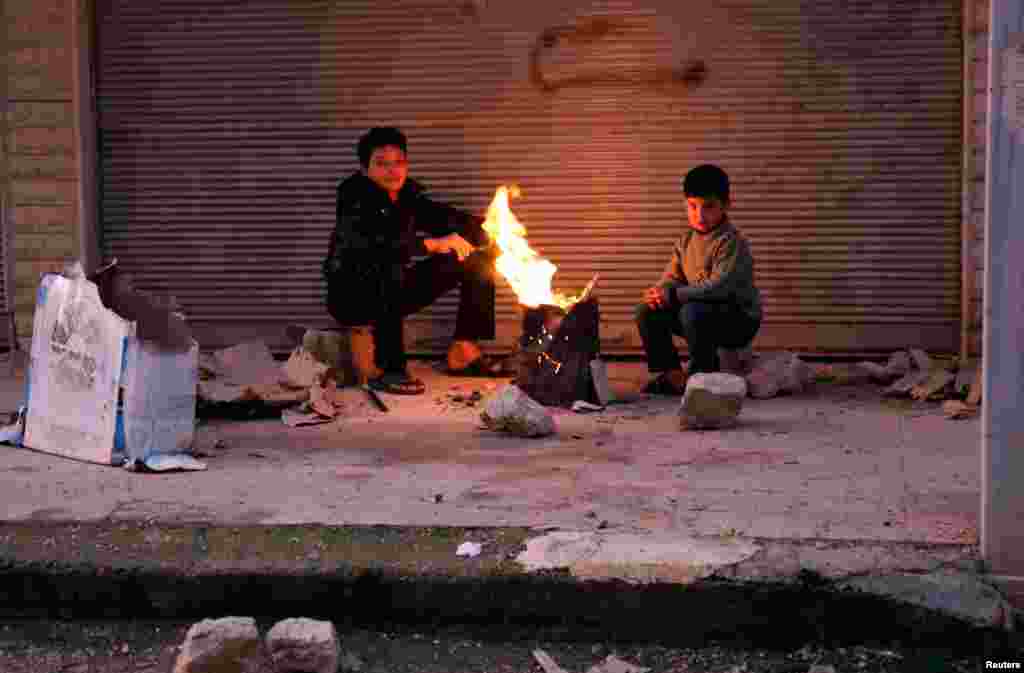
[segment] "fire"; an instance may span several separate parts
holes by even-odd
[[[581,298],[552,292],[552,278],[558,267],[530,248],[526,240],[526,230],[509,208],[509,197],[519,197],[518,187],[499,186],[487,212],[486,220],[483,227],[500,249],[501,254],[496,261],[496,268],[510,285],[522,305],[533,308],[543,305],[554,305],[566,310]]]

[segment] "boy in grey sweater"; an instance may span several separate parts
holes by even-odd
[[[645,290],[642,304],[637,306],[635,317],[646,354],[649,370],[655,375],[643,390],[648,393],[680,396],[685,389],[685,377],[672,338],[673,333],[687,340],[690,357],[689,375],[719,371],[718,348],[739,349],[751,344],[763,320],[760,294],[754,283],[754,263],[748,242],[729,220],[730,193],[728,175],[716,165],[706,164],[690,170],[682,183],[689,225],[675,243],[672,256],[657,285]]]

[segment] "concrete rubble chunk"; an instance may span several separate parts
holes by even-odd
[[[912,389],[916,386],[924,384],[930,378],[930,372],[924,371],[911,371],[898,380],[893,383],[883,391],[883,395],[890,397],[900,397],[909,395]]]
[[[910,391],[910,396],[916,400],[941,399],[947,397],[952,391],[952,385],[955,379],[953,374],[943,369],[935,369],[930,372],[928,377],[923,383],[913,386]]]
[[[488,429],[524,437],[540,437],[553,434],[557,431],[554,418],[547,408],[531,398],[519,387],[509,384],[500,389],[487,402],[481,414],[481,420]]]
[[[292,618],[277,622],[266,634],[266,646],[276,673],[335,673],[338,669],[340,649],[337,633],[332,622],[304,618]]]
[[[863,361],[857,363],[857,367],[868,375],[873,382],[880,383],[890,383],[894,376],[887,367],[871,361]]]
[[[909,350],[909,355],[913,364],[918,370],[925,371],[931,371],[933,367],[933,363],[930,357],[923,349],[915,348]]]
[[[947,614],[978,626],[1011,629],[1014,624],[1014,610],[996,588],[982,581],[975,574],[964,572],[933,572],[925,574],[900,573],[885,575],[870,575],[854,578],[841,583],[841,588],[848,588],[881,595],[920,606]]]
[[[886,364],[885,367],[890,377],[895,379],[896,378],[904,376],[911,371],[912,365],[911,359],[908,353],[903,351],[899,351],[892,354]]]
[[[758,545],[740,537],[725,539],[708,539],[669,534],[650,534],[606,532],[554,531],[527,541],[527,548],[515,558],[528,572],[551,569],[567,569],[576,578],[603,580],[616,579],[635,584],[665,582],[688,584],[709,576],[724,568],[734,566],[752,557],[762,548]]]
[[[747,383],[741,376],[720,373],[696,374],[689,378],[679,411],[681,429],[711,429],[726,428],[735,426],[747,393]]]
[[[249,617],[226,617],[218,619],[207,619],[192,625],[187,633],[172,673],[267,673],[272,670],[254,619]]]
[[[756,399],[767,399],[781,393],[792,394],[801,392],[816,379],[815,369],[791,352],[783,352],[756,358],[746,379],[750,396]]]

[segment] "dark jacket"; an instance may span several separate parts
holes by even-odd
[[[412,259],[427,254],[423,239],[458,233],[476,246],[487,243],[487,235],[481,228],[484,219],[427,198],[423,186],[411,179],[407,179],[396,202],[392,202],[386,191],[360,172],[355,172],[337,186],[336,223],[322,268],[328,287],[328,311],[342,325],[370,325],[394,305],[401,290],[403,269]]]

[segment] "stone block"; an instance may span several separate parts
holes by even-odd
[[[226,617],[218,619],[209,619],[196,623],[189,629],[174,666],[173,673],[266,673],[269,669],[269,662],[254,619],[247,617]]]
[[[266,635],[266,647],[276,673],[337,673],[340,650],[337,634],[334,626],[331,622],[302,618],[279,620]]]
[[[742,377],[731,374],[718,372],[695,374],[689,378],[679,411],[681,429],[716,429],[732,427],[737,424],[743,401],[747,394],[747,383]]]

